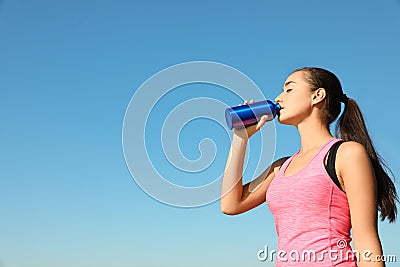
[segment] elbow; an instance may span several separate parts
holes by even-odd
[[[222,205],[221,203],[220,208],[222,213],[226,215],[235,216],[233,215],[237,215],[240,213],[237,210],[232,207],[226,206],[228,205]]]
[[[221,209],[221,212],[226,215],[230,215],[231,216],[236,215],[236,213],[228,209]]]

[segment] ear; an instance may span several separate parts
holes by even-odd
[[[318,88],[317,90],[313,91],[312,98],[312,104],[316,104],[320,103],[325,99],[326,95],[326,90],[323,88]]]

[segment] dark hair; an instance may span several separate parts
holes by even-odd
[[[330,124],[338,117],[341,111],[341,101],[345,104],[344,110],[337,122],[335,130],[336,136],[346,141],[354,141],[362,144],[365,148],[370,158],[377,182],[378,200],[378,208],[381,214],[381,221],[387,219],[391,222],[395,222],[397,215],[397,209],[396,204],[399,200],[394,183],[388,174],[389,172],[393,178],[393,174],[376,151],[369,135],[361,112],[355,100],[347,97],[343,92],[341,84],[336,75],[329,71],[321,68],[307,67],[293,71],[295,72],[301,71],[305,73],[304,78],[310,85],[313,91],[323,87],[326,91],[326,95],[322,110],[322,121],[327,124],[328,130]]]

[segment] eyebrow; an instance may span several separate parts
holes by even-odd
[[[285,83],[284,86],[285,87],[292,83],[297,84],[293,81],[289,81]],[[282,90],[284,90],[283,88]]]
[[[289,81],[285,83],[285,87],[286,86],[292,83],[296,83],[293,81]]]

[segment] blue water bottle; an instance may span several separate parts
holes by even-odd
[[[227,108],[225,111],[225,116],[226,122],[230,130],[231,129],[241,127],[246,127],[250,125],[257,124],[262,116],[267,115],[268,117],[267,121],[273,120],[274,118],[279,112],[281,108],[277,102],[276,104],[269,100],[264,100],[262,101],[256,102],[252,104],[242,105],[234,107]]]

